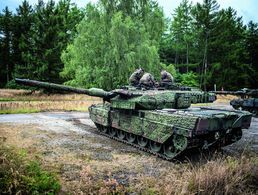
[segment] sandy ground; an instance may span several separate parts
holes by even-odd
[[[50,170],[56,172],[60,177],[63,192],[69,192],[78,193],[85,192],[85,188],[90,182],[107,181],[113,179],[120,184],[127,186],[134,181],[134,177],[146,177],[150,176],[159,177],[160,174],[165,173],[167,167],[179,166],[175,163],[168,162],[152,155],[145,153],[134,148],[99,135],[93,123],[89,118],[89,114],[81,112],[44,112],[32,114],[18,114],[0,115],[0,141],[4,141],[8,144],[25,149],[31,154],[42,161],[43,165]],[[258,154],[258,118],[253,118],[250,129],[244,130],[242,139],[234,144],[222,149],[231,155],[238,155],[246,150],[250,150]],[[224,104],[218,104],[211,107],[229,108]],[[90,179],[85,182],[85,177]]]

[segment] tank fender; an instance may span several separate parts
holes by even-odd
[[[232,126],[233,130],[234,128],[238,128],[240,127],[246,129],[250,127],[251,119],[250,115],[240,115],[234,122]]]
[[[143,123],[143,128],[142,128],[144,133],[143,134],[144,137],[153,141],[155,141],[159,143],[163,143],[170,139],[174,135],[179,135],[185,137],[191,137],[192,135],[192,131],[188,129],[172,125],[168,125],[163,123],[156,122],[152,122],[147,120],[144,120]]]

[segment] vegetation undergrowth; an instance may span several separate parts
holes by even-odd
[[[5,110],[0,110],[0,114],[13,114],[28,113],[36,113],[41,111],[40,109],[34,108],[22,108],[24,109],[19,109]]]
[[[257,184],[258,180],[258,158],[254,156],[243,155],[239,157],[223,156],[220,155],[206,162],[194,163],[183,163],[176,164],[172,163],[164,168],[157,167],[157,173],[155,170],[152,174],[144,173],[144,170],[138,170],[137,174],[130,175],[127,184],[125,184],[116,175],[115,170],[103,178],[99,175],[100,173],[94,170],[94,165],[84,166],[80,173],[80,181],[77,187],[73,182],[69,188],[72,192],[87,194],[125,194],[129,193],[138,194],[202,194],[258,194],[258,188]],[[150,164],[143,167],[155,166],[151,160],[145,163]],[[126,167],[127,171],[135,172],[129,168],[129,167]],[[125,167],[120,169],[125,169]]]
[[[131,190],[139,192],[143,194],[257,194],[258,190],[257,182],[258,182],[258,157],[248,157],[244,155],[239,158],[233,157],[218,157],[203,164],[200,163],[196,165],[189,163],[188,165],[180,164],[177,168],[167,169],[167,171],[162,172],[160,176],[157,178],[153,176],[147,177],[140,177],[135,180],[135,184],[131,186]]]
[[[88,112],[88,108],[77,108],[69,110],[61,109],[48,109],[32,108],[21,108],[23,109],[19,109],[5,110],[0,110],[0,115],[3,114],[17,114],[34,113],[40,112],[53,111],[73,111],[84,112]]]
[[[52,173],[50,173],[42,169],[38,161],[28,159],[25,151],[17,151],[17,149],[8,147],[0,143],[0,194],[55,194],[59,191],[61,187],[59,182],[56,176]]]

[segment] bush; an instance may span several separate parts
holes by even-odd
[[[60,185],[55,175],[43,170],[38,162],[29,160],[26,159],[26,153],[22,152],[22,153],[15,152],[15,150],[4,146],[0,143],[0,194],[56,194],[60,189]]]
[[[201,163],[185,165],[184,164],[172,165],[171,168],[166,168],[166,171],[162,172],[159,177],[153,176],[144,176],[134,179],[134,185],[132,185],[132,191],[141,194],[204,194],[202,195],[211,194],[257,194],[258,190],[257,184],[258,178],[257,165],[258,167],[258,161],[257,157],[248,157],[243,155],[238,158],[218,156],[213,159],[209,160],[205,164]]]
[[[198,79],[197,75],[196,74],[192,72],[187,72],[189,73],[180,74],[179,77],[180,83],[187,86],[192,87],[197,87],[199,86]]]

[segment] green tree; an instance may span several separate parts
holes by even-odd
[[[76,24],[80,21],[82,17],[82,13],[76,6],[71,4],[70,0],[61,0],[56,6],[54,0],[49,0],[45,5],[43,1],[39,1],[39,2],[36,8],[35,21],[35,26],[34,30],[33,37],[35,44],[35,62],[37,70],[34,72],[38,75],[34,75],[37,79],[46,80],[54,82],[63,82],[60,80],[59,73],[63,68],[63,64],[60,59],[61,53],[65,48],[75,34],[75,28]]]
[[[181,54],[183,63],[186,63],[187,67],[187,71],[188,73],[189,57],[189,50],[190,45],[193,41],[193,37],[192,24],[193,20],[191,14],[191,9],[192,7],[191,2],[190,4],[188,0],[183,0],[180,4],[175,10],[173,20],[172,19],[171,31],[172,37],[174,41],[174,45],[176,53],[175,63],[178,63],[178,59]]]
[[[151,31],[156,31],[159,27],[154,25],[150,32],[151,22],[147,18],[156,16],[156,21],[163,18],[163,14],[155,14],[158,8],[152,9],[147,8],[147,13],[145,4],[140,4],[144,1],[100,1],[98,5],[94,5],[88,4],[86,10],[86,16],[80,23],[77,28],[78,32],[78,36],[74,39],[73,43],[69,45],[63,54],[62,59],[65,65],[64,69],[61,75],[65,78],[69,80],[69,84],[87,87],[95,86],[107,89],[111,89],[121,85],[126,84],[130,74],[138,67],[143,67],[145,70],[155,74],[155,76],[159,76],[159,60],[157,44],[159,41],[159,36]],[[136,10],[132,9],[136,6],[135,2],[139,3],[141,7]],[[152,4],[150,0],[145,2]]]
[[[197,3],[193,8],[192,13],[194,20],[195,28],[195,32],[197,32],[197,38],[198,36],[197,44],[202,54],[203,54],[200,75],[200,81],[201,87],[202,85],[205,91],[207,87],[207,77],[206,79],[208,67],[210,55],[210,41],[216,37],[214,37],[215,33],[215,28],[217,24],[217,19],[219,6],[216,0],[203,0],[203,3]]]
[[[251,66],[246,63],[247,54],[244,46],[245,28],[240,17],[237,17],[236,11],[230,7],[222,10],[217,14],[219,19],[216,28],[216,37],[219,37],[210,42],[210,50],[213,55],[211,57],[211,62],[217,62],[218,64],[211,67],[210,68],[212,78],[208,79],[211,85],[214,83],[216,83],[218,87],[236,89],[240,87],[250,86],[250,78],[252,70]]]
[[[34,52],[35,46],[33,38],[32,40],[33,35],[33,31],[32,30],[34,22],[34,12],[31,5],[29,5],[28,1],[24,0],[20,6],[18,8],[13,20],[15,25],[14,24],[13,31],[13,53],[14,53],[13,57],[14,65],[15,65],[13,73],[15,77],[36,78],[34,76],[36,70],[35,67],[36,65],[34,61]]]
[[[11,73],[13,69],[12,54],[12,45],[13,31],[12,33],[13,17],[12,12],[9,11],[8,7],[4,7],[6,8],[3,10],[3,14],[1,14],[0,21],[0,39],[1,45],[0,60],[1,66],[4,70],[1,71],[2,82],[6,83],[10,81],[11,77]]]
[[[258,24],[253,22],[254,21],[250,21],[248,25],[248,29],[246,30],[245,43],[245,47],[247,54],[247,63],[251,65],[254,71],[249,74],[252,75],[251,82],[253,88],[258,88],[258,52],[257,54],[258,48]],[[255,74],[252,74],[253,73]]]
[[[6,8],[0,16],[0,46],[1,50],[0,57],[0,62],[1,86],[3,86],[7,83],[14,77],[19,77],[57,82],[62,82],[59,74],[63,68],[63,64],[60,59],[61,53],[66,47],[69,42],[71,42],[76,34],[76,26],[83,16],[83,10],[78,9],[76,5],[72,4],[69,0],[60,0],[57,4],[52,0],[48,1],[46,4],[41,0],[40,0],[33,10],[32,6],[25,0],[24,0],[15,11],[17,11],[14,15]],[[11,86],[12,82],[7,86]]]

